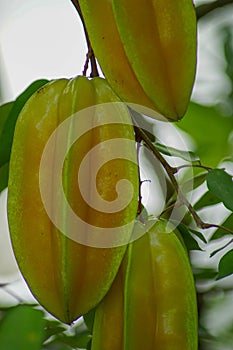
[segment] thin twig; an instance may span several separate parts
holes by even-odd
[[[90,41],[89,37],[84,20],[81,10],[78,0],[71,0],[79,15],[83,26],[88,50],[86,61],[84,66],[83,75],[86,75],[86,72],[88,68],[88,62],[90,59],[91,65],[91,77],[95,77],[99,76],[96,60],[92,47]]]
[[[160,213],[158,217],[160,218],[161,217],[165,214],[169,212],[175,208],[176,207],[181,206],[181,203],[175,202],[177,203],[173,203],[167,207]]]
[[[177,173],[180,170],[184,168],[192,168],[196,167],[197,168],[201,168],[208,171],[212,170],[212,168],[207,166],[205,166],[201,164],[186,164],[176,167]]]
[[[216,228],[221,229],[226,232],[230,234],[233,234],[233,230],[228,229],[228,228],[221,225],[215,224],[205,223],[205,224],[206,227],[204,227],[205,229],[210,228]]]
[[[177,181],[174,175],[175,169],[169,165],[169,164],[165,159],[154,146],[151,142],[149,138],[143,130],[138,127],[136,128],[135,128],[137,133],[145,143],[147,147],[151,150],[154,155],[159,161],[162,165],[166,172],[179,198],[180,202],[186,206],[189,210],[193,217],[198,227],[202,227],[203,222],[202,221],[192,206],[188,201],[181,190]],[[135,124],[137,125],[135,120],[133,116],[132,117],[133,119]]]
[[[136,134],[137,134],[139,138],[143,140],[146,146],[151,150],[154,155],[159,161],[165,170],[177,194],[179,202],[179,205],[185,205],[189,211],[193,218],[198,228],[205,229],[216,227],[214,228],[220,228],[225,231],[233,235],[233,231],[225,227],[215,224],[207,223],[203,222],[199,215],[197,213],[194,208],[191,204],[187,199],[181,190],[177,181],[174,174],[175,172],[175,168],[171,167],[170,165],[154,146],[147,135],[146,134],[141,128],[137,126],[137,123],[131,111],[131,116],[133,120],[135,127]]]

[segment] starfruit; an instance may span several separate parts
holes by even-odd
[[[114,90],[122,99],[128,103],[140,105],[144,107],[134,106],[140,112],[161,120],[161,115],[169,120],[174,121],[181,119],[185,113],[189,102],[195,77],[196,63],[196,16],[192,0],[147,0],[143,1],[135,0],[80,0],[79,2],[92,47],[104,74]]]
[[[127,251],[116,278],[111,288],[96,309],[93,332],[92,350],[139,350],[143,349],[152,350],[197,350],[198,346],[197,325],[197,307],[195,287],[192,273],[187,253],[175,230],[167,230],[167,223],[162,221],[148,221],[148,232],[137,240],[129,244]]]
[[[90,80],[85,77],[78,77],[74,79],[60,79],[50,82],[40,89],[27,101],[17,121],[11,155],[8,194],[8,216],[11,239],[15,255],[20,269],[32,293],[42,306],[63,322],[70,323],[93,308],[101,300],[108,290],[118,270],[126,248],[122,243],[122,239],[126,241],[130,238],[137,210],[138,192],[138,172],[134,134],[128,111],[103,78],[94,78]],[[118,186],[122,180],[129,182],[131,187],[124,187],[124,191],[119,192]],[[98,205],[101,201],[112,210],[103,210]],[[82,178],[78,177],[83,163],[87,164],[82,169]],[[122,201],[121,206],[116,206],[118,199]],[[113,229],[116,235],[110,235]]]

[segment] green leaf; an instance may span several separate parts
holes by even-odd
[[[194,235],[195,235],[202,241],[204,242],[202,243],[207,243],[207,242],[203,234],[200,232],[196,230],[189,228],[190,232],[194,233]]]
[[[217,274],[215,270],[212,268],[193,268],[193,272],[195,280],[202,280],[206,281],[207,280],[211,280],[215,279]]]
[[[222,28],[222,33],[223,31],[224,38],[223,42],[224,42],[225,63],[225,72],[228,76],[231,87],[229,91],[225,97],[225,103],[228,108],[229,113],[232,117],[233,115],[233,65],[233,47],[232,42],[233,38],[232,25],[228,24]]]
[[[233,51],[232,40],[233,38],[232,27],[228,24],[222,28],[222,30],[224,34],[224,49],[225,57],[227,65],[226,70],[227,75],[231,81],[231,82],[233,86]]]
[[[186,246],[188,250],[202,250],[195,239],[194,239],[189,230],[185,225],[181,223],[181,224],[178,225],[178,230],[182,236],[183,239]]]
[[[225,244],[223,244],[225,245],[217,249],[210,254],[210,257],[212,257],[216,255],[216,254],[220,252],[224,249],[226,248],[233,243],[233,239],[231,240]]]
[[[0,106],[0,136],[2,133],[3,127],[7,119],[14,104],[14,102],[9,102]]]
[[[218,274],[216,279],[218,280],[222,278],[226,277],[232,274],[233,274],[233,249],[229,251],[221,258],[221,259],[218,266]]]
[[[47,345],[43,347],[42,350],[73,350],[75,349],[70,347],[70,346],[62,344],[63,343],[56,343],[52,342],[54,343],[45,344]]]
[[[42,350],[46,350],[44,349],[49,350],[71,350],[75,349],[71,347],[60,343],[56,343],[52,342],[54,343],[45,344],[47,345],[43,347]]]
[[[0,134],[0,167],[1,167],[8,162],[10,158],[11,148],[13,140],[14,131],[16,122],[19,114],[27,100],[31,97],[31,95],[41,87],[49,81],[44,79],[42,80],[38,80],[32,83],[15,101],[9,112],[9,114],[4,123],[2,130]],[[3,108],[4,105],[0,107]]]
[[[141,128],[150,140],[152,142],[154,142],[155,141],[154,130],[153,131],[154,126],[153,122],[150,121],[150,118],[146,118],[141,114],[134,110],[130,107],[128,105],[128,109],[134,121],[136,121],[136,125]]]
[[[55,343],[59,342],[69,346],[72,348],[83,348],[85,349],[91,338],[91,336],[88,330],[86,330],[82,332],[82,334],[71,336],[64,334],[57,335],[54,341]]]
[[[1,349],[8,350],[39,350],[41,349],[44,337],[44,329],[45,321],[43,318],[43,312],[38,310],[33,309],[31,306],[25,305],[20,305],[8,311],[3,319],[0,324],[0,345]]]
[[[226,208],[232,211],[233,211],[233,185],[232,176],[227,173],[222,169],[213,169],[208,173],[207,178],[207,185],[210,191],[218,198],[222,201]]]
[[[63,329],[61,333],[59,330],[59,324],[51,323],[48,329],[52,328],[51,329],[55,328],[55,331],[50,341],[49,339],[48,345],[49,343],[48,349],[52,345],[54,349],[60,349],[60,346],[58,347],[59,344],[63,344],[63,345],[71,347],[73,349],[80,348],[85,349],[91,338],[91,336],[90,332],[87,328],[84,321],[80,324],[80,322],[77,326],[73,328],[73,331],[75,331],[75,334],[71,335],[70,334],[66,334]]]
[[[91,338],[87,345],[86,350],[91,350],[92,348],[92,340]]]
[[[195,210],[199,210],[205,207],[211,206],[217,204],[221,202],[221,200],[215,196],[212,192],[208,191],[195,203],[194,208]]]
[[[45,330],[45,340],[49,339],[50,337],[56,335],[65,331],[66,329],[63,325],[63,324],[57,321],[52,320],[48,320],[46,321]]]
[[[177,157],[178,157],[190,162],[194,162],[199,161],[199,157],[193,152],[189,151],[185,151],[181,150],[171,147],[155,142],[154,141],[154,145],[158,151],[168,156]]]
[[[207,174],[207,172],[202,172],[204,173],[199,174],[192,178],[185,181],[182,185],[182,191],[185,193],[189,192],[197,188],[205,182]]]
[[[180,121],[175,123],[179,128],[186,132],[192,137],[196,144],[196,148],[195,151],[201,159],[201,163],[211,167],[216,167],[223,158],[231,154],[231,146],[229,140],[229,136],[233,129],[233,118],[223,116],[223,115],[214,108],[200,105],[194,103],[190,103],[189,108],[184,118]]]
[[[87,327],[92,334],[93,329],[95,314],[95,308],[91,310],[87,313],[88,314],[83,315],[84,320]]]
[[[210,239],[211,241],[214,240],[221,238],[225,236],[229,235],[231,234],[227,232],[220,227],[214,232]],[[222,226],[233,231],[233,214],[230,214],[226,219],[221,225]]]
[[[8,183],[9,169],[9,162],[5,164],[1,167],[0,168],[0,193],[6,188]]]

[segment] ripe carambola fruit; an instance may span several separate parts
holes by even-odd
[[[80,0],[79,2],[93,50],[107,79],[116,93],[126,102],[138,104],[155,110],[171,121],[181,119],[185,113],[190,99],[196,71],[196,16],[192,0],[146,0],[142,1],[138,0]],[[159,118],[158,114],[145,110],[144,112],[154,118]]]
[[[83,76],[71,80],[63,79],[52,81],[36,92],[27,102],[20,115],[16,126],[10,164],[8,203],[8,215],[11,238],[15,255],[22,273],[30,289],[39,302],[52,314],[63,322],[70,323],[93,308],[103,298],[113,281],[121,263],[126,247],[119,244],[117,234],[108,246],[97,229],[103,228],[102,232],[109,235],[111,228],[118,228],[126,240],[131,236],[138,205],[138,172],[133,129],[127,108],[121,104],[102,104],[109,102],[120,102],[118,98],[104,79],[100,78],[87,79]],[[57,166],[61,157],[61,152],[77,129],[81,134],[67,152],[61,173],[65,197],[76,216],[82,220],[73,224],[65,202],[60,197]],[[40,164],[45,146],[55,129],[69,119],[67,136],[61,140],[57,133],[57,142],[51,152],[49,160],[44,166],[42,179],[40,171]],[[99,203],[95,188],[100,197],[110,205],[123,195],[127,197],[128,205],[118,210],[107,212],[94,207]],[[53,219],[61,218],[63,234],[55,225],[45,209],[40,191],[42,184],[45,188],[53,213]],[[121,179],[131,182],[130,192],[125,189],[124,193],[117,193],[117,186]],[[84,182],[79,186],[79,172],[88,152],[90,153],[83,175]],[[92,227],[97,233],[96,244],[91,240],[90,231]],[[121,144],[116,148],[122,154],[117,158],[114,153],[116,146],[115,141]],[[74,114],[90,106],[96,106],[82,114]],[[115,113],[115,117],[119,124],[111,122],[111,113]],[[68,236],[71,229],[79,236]],[[99,161],[101,165],[95,175],[95,167]],[[104,123],[96,126],[96,120]],[[72,114],[78,117],[68,119]],[[81,197],[85,191],[87,197]],[[81,244],[78,237],[82,237]]]
[[[143,349],[152,350],[197,350],[197,308],[195,287],[192,273],[186,250],[174,231],[166,232],[166,222],[159,221],[155,223],[149,222],[151,228],[144,236],[130,244],[116,278],[111,288],[96,309],[93,332],[92,350],[139,350]]]

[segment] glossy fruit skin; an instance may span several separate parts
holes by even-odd
[[[16,126],[10,164],[8,203],[8,217],[11,239],[15,255],[20,269],[31,291],[40,304],[57,318],[66,323],[70,323],[93,308],[105,295],[115,277],[125,251],[126,246],[117,246],[113,248],[100,248],[82,244],[61,233],[51,221],[42,202],[39,183],[39,167],[44,148],[49,138],[56,128],[72,114],[90,106],[108,102],[119,102],[118,98],[104,79],[96,78],[89,80],[83,76],[71,80],[63,79],[52,81],[39,90],[29,99],[20,115]],[[123,228],[123,234],[130,236],[137,210],[138,184],[138,171],[136,163],[136,153],[134,143],[134,134],[128,111],[121,105],[117,111],[119,118],[125,125],[105,125],[91,129],[76,141],[67,154],[63,167],[63,188],[67,199],[74,212],[86,222],[92,225],[105,228],[119,226],[132,221],[125,233]],[[92,209],[82,198],[77,182],[77,174],[84,155],[97,144],[102,143],[101,150],[90,162],[90,167],[86,173],[86,186],[91,187],[95,182],[92,172],[92,163],[99,158],[104,158],[101,152],[112,152],[111,146],[104,142],[117,137],[133,141],[124,151],[135,159],[135,164],[126,160],[114,159],[104,166],[96,180],[96,187],[100,194],[105,200],[111,202],[116,194],[116,184],[118,180],[126,178],[130,181],[134,188],[133,198],[126,208],[116,213],[101,213]],[[53,181],[56,181],[55,166],[56,162],[59,157],[59,143],[48,166],[47,188],[52,200],[52,204],[56,210],[56,205],[59,200]],[[70,223],[65,207],[61,206],[57,214],[64,218],[64,232],[68,232]],[[91,114],[92,120],[109,117],[104,108],[101,115],[96,113]],[[76,120],[77,129],[84,127],[87,120],[81,117]],[[74,130],[71,120],[69,134]],[[77,225],[77,233],[82,229]],[[87,227],[84,234],[89,232]]]
[[[118,350],[137,350],[141,349],[156,350],[197,350],[197,308],[195,287],[192,273],[188,258],[187,253],[175,232],[166,232],[166,222],[159,221],[149,225],[150,228],[146,234],[136,241],[130,244],[117,276],[110,290],[98,306],[96,311],[94,325],[92,345],[92,350],[108,350],[111,343],[111,349]]]
[[[103,0],[99,1],[91,0],[80,0],[80,5],[92,46],[99,63],[106,78],[120,98],[128,103],[132,103],[145,106],[159,113],[144,109],[145,114],[157,119],[162,118],[159,114],[171,121],[180,120],[184,115],[188,106],[194,81],[196,68],[196,38],[197,34],[195,9],[192,0],[182,0],[178,1],[168,0],[145,0],[142,4],[141,0]]]

